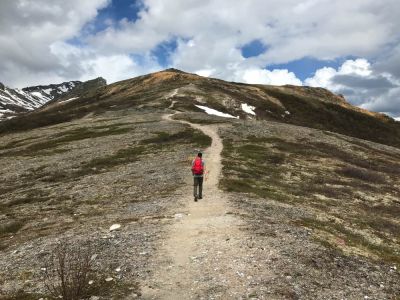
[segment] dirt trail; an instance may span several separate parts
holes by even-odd
[[[214,125],[202,126],[181,121],[203,132],[212,138],[212,145],[204,152],[204,157],[209,174],[208,179],[204,183],[204,198],[197,202],[193,201],[193,189],[192,178],[188,177],[187,185],[182,189],[182,201],[186,206],[184,211],[177,212],[175,223],[171,225],[168,236],[155,263],[158,267],[153,277],[143,290],[143,299],[195,299],[214,298],[226,299],[245,294],[245,285],[246,264],[242,257],[246,256],[241,246],[244,238],[243,232],[239,230],[242,221],[232,213],[232,209],[222,191],[218,190],[218,183],[221,170],[221,152],[223,148],[222,142],[217,132],[218,127]],[[169,114],[165,119],[176,122]]]

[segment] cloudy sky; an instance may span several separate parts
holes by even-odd
[[[0,0],[0,81],[11,87],[21,87],[39,84],[57,83],[68,80],[85,80],[100,76],[106,78],[109,83],[170,67],[227,80],[251,83],[308,85],[324,87],[344,95],[353,104],[375,111],[385,112],[395,117],[400,117],[400,4],[398,0],[231,0]]]

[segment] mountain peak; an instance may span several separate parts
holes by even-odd
[[[178,69],[173,68],[169,68],[162,71],[163,72],[172,72],[176,73],[189,74],[186,72],[182,71]]]

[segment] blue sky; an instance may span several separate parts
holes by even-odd
[[[16,87],[72,80],[85,80],[99,76],[105,77],[109,83],[171,67],[198,74],[239,82],[280,85],[287,84],[319,86],[344,95],[351,103],[371,110],[384,112],[400,117],[400,35],[398,30],[400,24],[398,0],[387,0],[380,2],[373,0],[284,0],[280,1],[264,0],[231,1],[227,0],[200,1],[192,0],[74,0],[49,2],[45,0],[27,1],[0,1],[0,40],[0,59],[3,63],[0,73],[0,80],[10,86]]]
[[[135,22],[138,18],[139,12],[143,9],[143,5],[141,1],[123,0],[112,0],[110,4],[103,8],[99,10],[97,15],[95,19],[88,24],[93,25],[93,27],[90,31],[94,33],[104,30],[108,27],[107,21],[111,20],[115,22],[121,21],[123,19],[127,19],[128,21]]]

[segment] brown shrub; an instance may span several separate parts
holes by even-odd
[[[55,248],[46,262],[43,271],[44,283],[48,291],[55,299],[60,297],[65,300],[76,300],[88,297],[89,283],[89,277],[93,274],[92,265],[92,254],[90,245],[78,246],[69,246],[66,242],[62,242]]]
[[[384,176],[376,172],[364,169],[354,167],[350,166],[347,166],[335,171],[339,174],[347,177],[378,184],[380,183],[384,183],[386,180]]]

